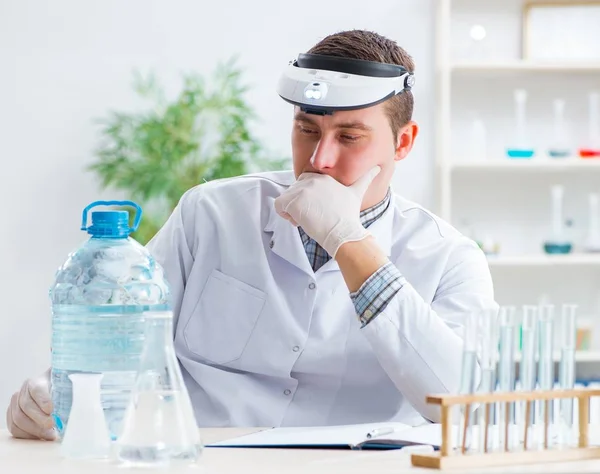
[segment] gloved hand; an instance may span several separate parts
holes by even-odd
[[[36,377],[26,380],[23,384],[19,392],[13,394],[7,411],[6,418],[7,426],[12,435],[17,438],[54,440],[56,437],[56,432],[54,429],[54,421],[51,415],[53,408],[50,392],[50,370]]]
[[[361,240],[371,234],[360,223],[360,209],[364,194],[375,176],[380,172],[381,168],[376,166],[350,186],[346,186],[328,175],[316,173],[302,173],[295,182],[275,200],[275,208],[278,214],[290,221],[295,226],[301,226],[306,233],[323,247],[333,259],[342,243]]]

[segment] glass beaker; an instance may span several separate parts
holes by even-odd
[[[117,441],[116,455],[119,461],[125,464],[137,466],[167,465],[175,462],[186,463],[195,463],[203,449],[190,398],[186,389],[173,345],[172,312],[153,312],[146,315],[144,348],[134,388],[126,414],[122,434]]]

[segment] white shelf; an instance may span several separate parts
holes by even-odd
[[[576,362],[600,362],[600,351],[576,351]],[[555,360],[559,360],[558,354],[556,357],[555,355]]]
[[[542,267],[571,265],[576,266],[600,266],[600,254],[591,253],[591,254],[574,253],[563,255],[549,255],[543,254],[535,255],[513,256],[492,256],[488,257],[488,263],[491,268],[496,267],[534,267],[538,266]]]
[[[554,172],[589,170],[595,170],[600,171],[600,158],[586,158],[584,159],[576,157],[551,159],[541,158],[521,159],[491,159],[487,161],[460,162],[452,163],[450,169],[455,170],[490,171],[533,171],[537,172],[541,171]]]
[[[600,61],[582,62],[539,62],[523,60],[510,60],[508,61],[473,62],[465,61],[457,62],[451,65],[450,69],[455,72],[476,73],[499,72],[583,72],[600,73]]]

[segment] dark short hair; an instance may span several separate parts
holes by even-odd
[[[402,48],[396,42],[374,32],[363,30],[349,30],[340,32],[327,36],[311,48],[307,53],[341,57],[351,59],[356,59],[401,65],[410,72],[414,72],[414,62],[411,56]],[[406,91],[389,99],[385,103],[385,108],[394,137],[396,137],[400,128],[408,123],[412,118],[414,100],[412,92]]]

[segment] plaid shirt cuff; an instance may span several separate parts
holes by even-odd
[[[404,280],[400,272],[393,263],[389,262],[380,268],[364,282],[357,292],[351,293],[350,296],[355,306],[356,312],[363,327],[375,318],[379,314],[383,311],[391,300],[404,285]]]

